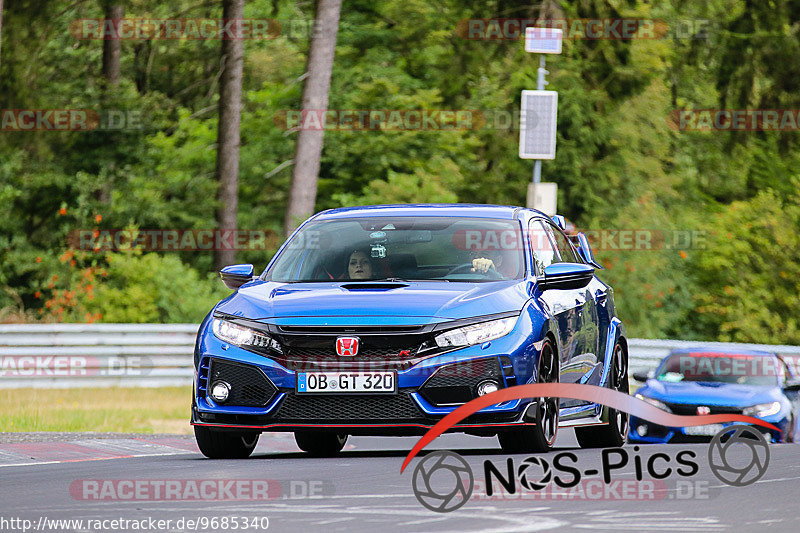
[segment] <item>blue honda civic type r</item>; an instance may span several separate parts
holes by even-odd
[[[432,204],[357,207],[327,210],[308,219],[286,241],[259,276],[252,265],[232,265],[221,270],[222,281],[235,292],[216,305],[200,326],[194,355],[195,375],[191,419],[200,450],[212,459],[249,457],[262,431],[293,431],[299,448],[315,456],[338,454],[349,435],[421,435],[448,413],[476,397],[519,384],[557,382],[593,384],[628,393],[627,346],[624,327],[616,315],[612,289],[594,275],[598,266],[584,234],[577,234],[575,245],[563,232],[564,218],[518,207]],[[510,452],[546,451],[553,446],[559,427],[574,426],[581,447],[621,446],[627,435],[627,415],[592,403],[550,397],[510,401],[487,407],[454,426],[451,431],[498,437],[502,448]]]
[[[800,437],[800,385],[790,366],[781,358],[772,353],[751,350],[696,348],[673,350],[659,365],[652,376],[637,371],[632,376],[638,381],[647,382],[636,392],[636,397],[669,412],[682,415],[727,414],[744,414],[762,419],[778,427],[779,431],[763,430],[769,442],[796,442]],[[630,423],[629,441],[640,443],[695,442],[709,440],[728,423],[678,428],[664,427],[632,416]]]

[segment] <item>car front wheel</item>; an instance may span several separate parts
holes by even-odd
[[[295,432],[295,440],[299,448],[304,451],[315,457],[331,457],[337,455],[343,448],[347,440],[348,436],[343,434],[313,431],[304,431],[302,432]]]
[[[534,410],[535,425],[516,429],[508,430],[498,433],[501,448],[508,453],[537,453],[551,451],[556,439],[559,421],[559,398],[543,397],[536,399]],[[557,383],[559,379],[559,364],[555,349],[548,338],[544,342],[539,360],[538,374],[537,379],[539,383]]]
[[[231,431],[226,431],[200,426],[194,426],[195,437],[198,446],[200,450],[206,457],[214,459],[243,459],[249,457],[257,444],[260,433]]]
[[[603,425],[583,427],[576,427],[575,432],[578,443],[583,448],[620,447],[626,442],[629,422],[629,415],[623,411],[607,408],[608,416],[607,422]],[[628,367],[628,360],[627,355],[621,344],[617,342],[614,349],[609,378],[609,387],[625,394],[629,394]]]

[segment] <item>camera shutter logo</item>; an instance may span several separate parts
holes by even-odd
[[[524,460],[520,465],[518,469],[518,478],[521,486],[529,490],[540,490],[545,488],[552,480],[552,471],[549,463],[543,459],[533,456]],[[540,470],[541,474],[537,478],[535,474],[535,470]]]
[[[733,425],[724,428],[715,435],[710,444],[708,454],[709,465],[713,473],[720,481],[733,486],[746,486],[755,482],[765,474],[769,463],[770,455],[768,442],[762,433],[751,426],[739,425]]]
[[[464,505],[471,497],[474,487],[474,475],[468,463],[458,454],[448,451],[437,451],[428,454],[419,462],[413,472],[412,487],[416,498],[423,506],[432,511],[443,513],[454,511]]]

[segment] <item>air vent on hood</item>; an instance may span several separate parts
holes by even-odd
[[[392,282],[376,282],[370,283],[347,283],[340,286],[347,290],[390,290],[409,286],[408,284]]]

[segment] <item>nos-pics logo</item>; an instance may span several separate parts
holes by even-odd
[[[442,513],[451,512],[463,506],[472,496],[475,484],[473,471],[465,459],[455,452],[447,451],[436,451],[425,455],[414,468],[412,479],[412,487],[417,500],[429,510]],[[749,485],[760,479],[766,473],[770,456],[768,443],[763,434],[750,426],[732,425],[722,429],[713,437],[708,450],[708,460],[712,473],[721,481],[729,485],[740,487]],[[516,472],[516,480],[498,477],[505,489],[514,493],[517,481],[521,488],[531,491],[540,491],[554,481],[561,487],[573,486],[580,482],[581,471],[565,462],[567,458],[573,463],[578,460],[574,453],[566,452],[553,456],[552,463],[543,457],[532,456],[523,460],[517,468],[512,468],[513,459],[509,458],[509,474]],[[637,470],[637,478],[641,479],[644,469],[653,478],[662,479],[674,473],[683,476],[694,476],[699,469],[694,459],[697,455],[691,450],[678,451],[676,463],[671,467],[657,469],[658,464],[662,467],[670,462],[670,457],[663,453],[654,454],[646,462],[637,456],[633,459]],[[611,482],[611,472],[628,464],[628,452],[623,448],[611,448],[603,451],[602,472],[595,470],[591,472],[601,474],[606,484]],[[488,491],[492,480],[488,478],[489,471],[498,475],[500,471],[489,461],[483,466],[487,477],[485,485]],[[566,473],[567,483],[557,475]],[[659,462],[654,461],[652,457],[659,457]]]

